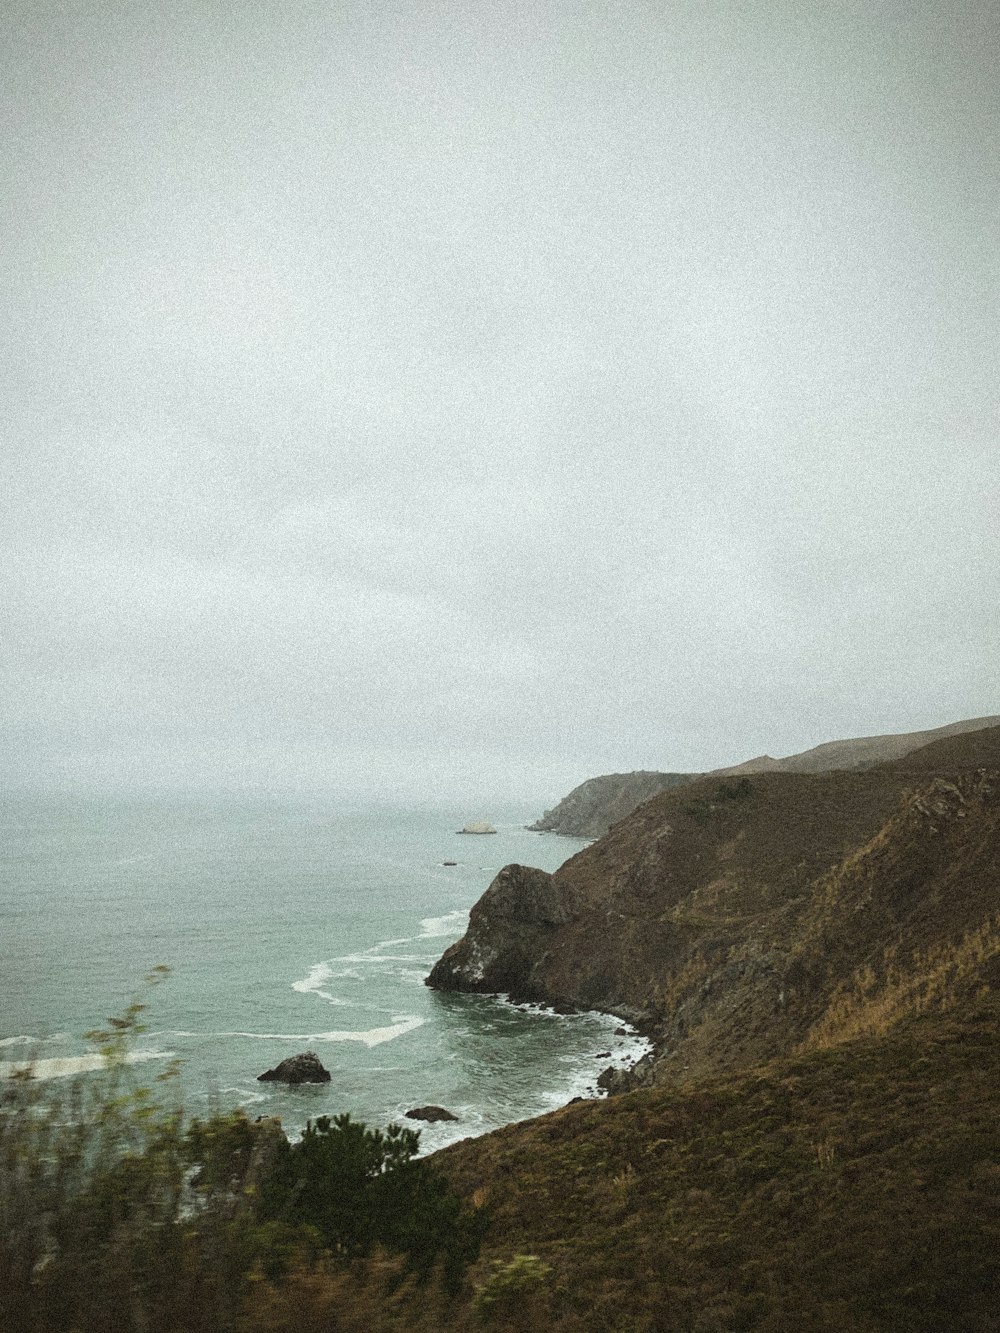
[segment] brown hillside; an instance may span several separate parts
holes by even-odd
[[[747,1328],[769,1333],[995,1333],[1000,1326],[994,1298],[1000,1276],[1000,1040],[1000,1002],[995,995],[965,1004],[948,1016],[910,1020],[890,1036],[793,1057],[756,1070],[675,1090],[644,1090],[606,1102],[589,1102],[449,1148],[434,1158],[464,1195],[485,1204],[491,1221],[477,1279],[487,1281],[492,1267],[527,1253],[547,1268],[502,1306],[494,1327],[578,1333],[724,1333]],[[476,1324],[455,1310],[455,1327],[472,1328]]]
[[[769,773],[734,779],[706,778],[656,797],[558,870],[541,900],[533,880],[531,910],[519,911],[518,880],[508,875],[497,913],[489,890],[473,913],[469,933],[437,964],[430,983],[454,989],[507,989],[529,996],[610,1010],[647,1021],[659,1039],[658,1082],[746,1066],[794,1049],[803,1042],[834,1039],[827,1010],[834,1004],[846,1025],[865,1006],[869,1023],[899,983],[899,968],[921,972],[926,1001],[956,975],[976,972],[976,952],[989,954],[1000,897],[997,868],[1000,789],[1000,728],[945,739],[892,764],[864,771],[815,774]],[[924,1001],[898,997],[899,1016]],[[514,951],[497,948],[517,936]],[[503,977],[490,971],[495,957]]]
[[[771,771],[794,772],[820,772],[835,769],[865,768],[892,761],[941,739],[1000,725],[1000,716],[974,718],[923,731],[862,737],[828,742],[791,756],[775,759],[766,755],[733,766],[713,771],[716,776]]]
[[[1000,725],[1000,717],[993,716],[960,721],[920,732],[872,736],[828,742],[801,753],[779,759],[766,755],[711,772],[710,776],[720,777],[771,772],[813,773],[844,769],[848,770],[865,769],[900,758],[935,741]],[[585,838],[599,838],[615,823],[631,814],[636,808],[659,793],[694,780],[705,774],[637,772],[624,774],[611,774],[589,779],[578,786],[530,827],[533,831],[548,831]]]

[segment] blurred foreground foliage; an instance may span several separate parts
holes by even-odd
[[[917,1012],[887,1028],[817,1045],[752,1069],[575,1105],[417,1159],[417,1135],[409,1129],[369,1130],[345,1117],[317,1119],[297,1144],[288,1144],[277,1123],[228,1113],[191,1123],[136,1085],[126,1056],[141,1025],[138,1007],[109,1027],[107,1069],[51,1094],[51,1085],[27,1078],[0,1085],[0,1330],[39,1333],[382,1333],[737,1333],[1000,1333],[1000,960],[988,959],[977,991],[940,1012]]]
[[[310,1122],[301,1141],[289,1143],[276,1120],[251,1121],[241,1112],[220,1113],[204,1120],[189,1120],[164,1094],[176,1069],[159,1075],[159,1095],[139,1082],[130,1059],[146,1005],[137,1002],[88,1037],[103,1058],[102,1070],[55,1083],[33,1078],[30,1064],[0,1086],[0,1329],[14,1333],[47,1331],[165,1333],[283,1329],[295,1308],[297,1328],[310,1328],[310,1308],[323,1329],[393,1328],[393,1307],[405,1305],[408,1328],[439,1328],[467,1265],[476,1258],[484,1221],[476,1209],[464,1206],[427,1160],[417,1158],[419,1132],[393,1125],[383,1133],[341,1116]],[[155,985],[167,972],[159,968],[149,979]]]

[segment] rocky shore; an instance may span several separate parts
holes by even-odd
[[[893,990],[893,959],[901,949],[922,957],[936,950],[958,956],[997,908],[994,834],[1000,798],[1000,727],[945,738],[888,764],[859,771],[754,774],[737,778],[709,777],[660,793],[552,874],[520,865],[505,866],[472,910],[467,933],[434,966],[426,984],[441,990],[508,994],[512,999],[619,1014],[654,1040],[656,1054],[627,1076],[610,1079],[616,1090],[642,1082],[671,1083],[754,1064],[797,1050],[849,1010],[862,1010]],[[864,965],[871,973],[866,993],[857,972]]]

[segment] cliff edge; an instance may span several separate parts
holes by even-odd
[[[765,755],[706,773],[642,772],[603,775],[584,781],[528,828],[532,831],[551,832],[583,838],[598,838],[648,800],[662,792],[706,776],[719,777],[771,772],[816,773],[834,770],[860,770],[901,758],[935,741],[1000,725],[1000,715],[960,721],[925,731],[862,737],[823,743],[804,752],[778,759]]]
[[[556,929],[567,925],[571,919],[570,896],[555,886],[552,874],[541,870],[512,864],[503,868],[471,911],[468,933],[447,949],[426,980],[434,989],[478,993],[506,993],[517,1001],[553,1000],[541,976],[548,958],[547,945]]]
[[[643,1024],[656,1037],[659,1054],[650,1077],[659,1083],[745,1068],[849,1029],[877,1025],[943,998],[951,988],[994,984],[987,974],[1000,967],[1000,731],[1000,727],[946,738],[889,764],[863,770],[703,778],[652,798],[552,875],[516,865],[503,870],[473,910],[467,935],[447,951],[427,980],[440,989],[510,992],[513,996],[612,1012]]]
[[[530,831],[559,833],[563,835],[590,839],[602,836],[612,824],[627,816],[641,804],[664,791],[691,781],[696,775],[642,771],[603,775],[585,781],[575,788],[553,808],[545,812],[539,820],[528,826]]]

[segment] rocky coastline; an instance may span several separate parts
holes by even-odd
[[[885,765],[820,773],[756,773],[734,779],[711,776],[661,792],[552,874],[522,865],[505,866],[471,911],[467,934],[445,951],[426,980],[433,989],[474,993],[503,993],[516,1001],[603,1012],[624,1018],[653,1043],[653,1053],[630,1071],[609,1073],[601,1086],[615,1092],[646,1084],[675,1084],[768,1061],[809,1045],[851,1006],[861,1011],[894,985],[893,959],[900,951],[952,951],[956,957],[998,907],[991,837],[1000,797],[1000,727],[946,737]],[[861,966],[871,969],[868,993],[856,978]]]

